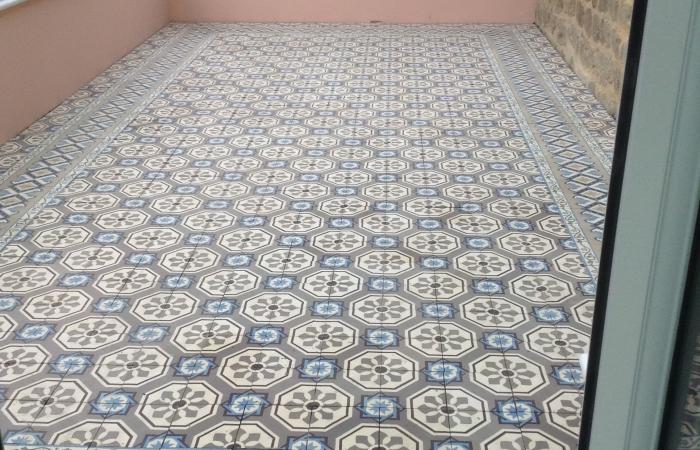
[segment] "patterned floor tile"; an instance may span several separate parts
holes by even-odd
[[[170,25],[1,149],[0,162],[0,411],[7,448],[31,445],[84,448],[186,448],[517,450],[576,449],[584,380],[578,359],[588,349],[611,150],[615,124],[536,29],[529,26],[408,26],[252,24]]]

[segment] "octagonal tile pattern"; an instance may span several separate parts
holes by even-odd
[[[587,348],[594,305],[595,277],[615,125],[538,31],[530,26],[254,25],[179,24],[166,27],[70,99],[0,149],[0,422],[9,448],[20,444],[96,448],[172,448],[486,450],[575,449],[584,381],[578,358]]]

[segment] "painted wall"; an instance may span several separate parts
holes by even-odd
[[[378,21],[398,23],[532,23],[534,19],[536,0],[344,0],[170,0],[170,16],[172,21],[193,22],[273,22],[277,21],[290,22],[361,22]]]
[[[361,22],[378,21],[400,23],[533,23],[536,0],[262,0],[31,0],[0,12],[0,144],[11,138],[57,105],[171,20],[188,22],[201,21],[231,22],[235,21],[338,22]]]
[[[536,12],[536,23],[573,69],[588,85],[600,101],[613,115],[617,115],[625,65],[633,0],[538,0]]]
[[[56,106],[168,22],[168,0],[32,0],[0,12],[0,139],[1,143],[6,141]]]

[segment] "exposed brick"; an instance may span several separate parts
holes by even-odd
[[[538,0],[536,15],[536,23],[575,71],[593,91],[596,96],[613,115],[617,114],[621,86],[623,77],[633,0]]]

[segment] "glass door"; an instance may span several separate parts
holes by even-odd
[[[662,430],[660,440],[660,448],[672,450],[700,450],[700,271],[698,270],[700,261],[700,238],[697,237],[700,232],[699,228],[696,232],[696,239],[688,275],[688,283],[684,303],[682,308],[674,357],[672,364]]]
[[[579,449],[602,450],[673,450],[692,441],[686,427],[673,445],[671,429],[698,425],[680,413],[681,396],[691,392],[684,404],[697,402],[697,390],[689,389],[690,369],[689,353],[674,358],[677,336],[681,337],[687,350],[694,336],[688,327],[680,326],[689,316],[684,304],[689,267],[693,267],[693,246],[700,189],[700,65],[700,3],[695,0],[638,0],[635,5],[627,73],[623,97],[605,237],[590,359]],[[677,407],[675,419],[664,422],[666,404]]]

